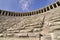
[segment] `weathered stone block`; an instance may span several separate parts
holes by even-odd
[[[51,36],[47,35],[43,36],[42,35],[41,40],[51,40]]]
[[[27,33],[15,33],[14,36],[17,37],[27,37]]]
[[[60,40],[60,30],[54,30],[51,34],[52,40]]]

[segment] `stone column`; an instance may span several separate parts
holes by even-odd
[[[45,8],[46,10],[47,12],[47,7]]]
[[[22,16],[22,13],[20,13],[20,16]]]
[[[49,11],[51,9],[49,5]]]
[[[41,37],[41,40],[51,40],[51,36],[49,35],[45,35]]]
[[[32,12],[28,14],[30,15],[29,16],[33,13]]]
[[[6,11],[5,10],[4,15],[6,15]]]
[[[39,10],[39,13],[41,13],[41,10]]]
[[[14,16],[13,12],[12,15],[13,16]]]
[[[7,12],[7,16],[9,16],[9,12]]]
[[[1,14],[1,16],[3,12],[2,10]]]
[[[51,6],[54,8],[54,5]]]
[[[34,16],[35,12],[35,10],[33,13]]]
[[[56,6],[58,7],[57,3]]]
[[[9,13],[11,17],[11,12],[9,12]]]

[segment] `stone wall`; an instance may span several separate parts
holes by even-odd
[[[53,9],[50,9],[50,10],[48,9],[46,12],[43,13],[43,12],[41,13],[38,12],[38,14],[37,13],[35,15],[31,15],[29,14],[30,16],[26,16],[26,15],[25,16],[18,16],[17,14],[16,15],[12,12],[11,14],[7,15],[7,13],[6,12],[11,13],[7,11],[2,11],[0,12],[0,38],[1,40],[60,40],[60,5],[59,2],[56,3],[59,5],[57,7],[55,6],[53,7]],[[14,16],[13,15],[11,15],[13,13],[14,14]],[[4,13],[6,13],[4,14]],[[55,5],[55,4],[54,4]],[[49,10],[49,11],[48,11]]]

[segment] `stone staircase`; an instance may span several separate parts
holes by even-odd
[[[29,16],[29,17],[7,17],[7,16],[4,16],[4,18],[3,18],[3,16],[1,16],[2,19],[1,19],[1,22],[0,22],[2,25],[0,25],[0,28],[2,26],[3,29],[0,30],[0,37],[29,37],[32,36],[32,37],[35,37],[40,34],[39,32],[41,29],[40,28],[41,27],[41,22],[43,21],[41,20],[42,18],[40,19],[37,17],[37,15],[36,15],[36,18],[35,18],[35,15],[34,16]],[[40,17],[40,15],[38,15]],[[3,19],[5,19],[4,21]],[[34,19],[35,19],[35,20]],[[17,21],[18,20],[18,21]],[[31,21],[32,20],[32,21]],[[41,20],[41,21],[40,20]]]
[[[28,16],[21,16],[23,17],[18,16],[14,17],[16,16],[10,16],[6,17],[8,16],[2,16],[4,15],[0,16],[0,39],[3,40],[60,40],[60,10],[59,12],[60,8],[60,7],[57,8],[55,8],[50,11],[49,11],[39,14]]]

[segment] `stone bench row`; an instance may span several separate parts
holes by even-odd
[[[0,33],[0,37],[39,37],[40,33],[6,33],[4,34],[3,32],[1,35]]]

